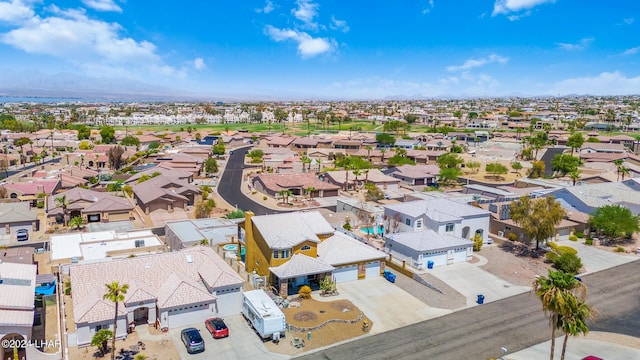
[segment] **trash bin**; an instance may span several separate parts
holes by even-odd
[[[484,302],[485,296],[481,294],[478,294],[477,297],[477,303],[479,304],[483,304]]]
[[[434,263],[433,261],[428,261],[427,264],[428,269],[433,269]]]

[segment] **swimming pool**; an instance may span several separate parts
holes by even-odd
[[[223,250],[228,251],[237,251],[238,249],[238,245],[236,244],[227,244],[223,246]]]
[[[383,226],[381,225],[376,226],[378,227],[364,227],[360,228],[361,231],[366,234],[372,234],[376,235],[379,234],[383,234],[384,230]]]

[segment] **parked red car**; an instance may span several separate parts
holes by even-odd
[[[205,321],[206,328],[210,332],[214,339],[224,338],[229,336],[229,330],[222,318],[210,318]]]
[[[596,356],[590,355],[585,357],[581,360],[604,360],[601,358]]]

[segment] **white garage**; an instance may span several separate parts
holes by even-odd
[[[357,265],[349,265],[351,266],[338,267],[337,266],[333,272],[333,276],[336,282],[339,283],[350,281],[358,280],[358,269]]]
[[[214,301],[213,303],[188,306],[161,311],[163,317],[167,316],[166,321],[162,325],[170,328],[175,328],[202,322],[208,318],[216,315],[216,305]]]
[[[380,276],[381,271],[380,270],[380,261],[376,261],[374,262],[368,262],[366,265],[366,278],[371,278]]]

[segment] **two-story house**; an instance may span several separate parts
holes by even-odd
[[[264,278],[267,283],[277,288],[281,296],[296,293],[299,286],[308,285],[315,289],[319,288],[319,283],[326,277],[333,277],[340,282],[361,279],[379,275],[383,271],[385,254],[344,235],[335,233],[335,229],[317,211],[307,212],[296,212],[258,216],[249,211],[245,215],[245,221],[238,224],[241,246],[245,246],[245,267],[247,272],[256,274]]]
[[[397,257],[408,261],[418,267],[430,261],[437,266],[462,261],[470,260],[473,244],[470,240],[477,235],[481,236],[485,243],[489,241],[488,235],[490,219],[490,213],[486,210],[469,205],[456,202],[448,199],[437,198],[435,199],[423,200],[387,205],[384,212],[385,246],[388,252]]]

